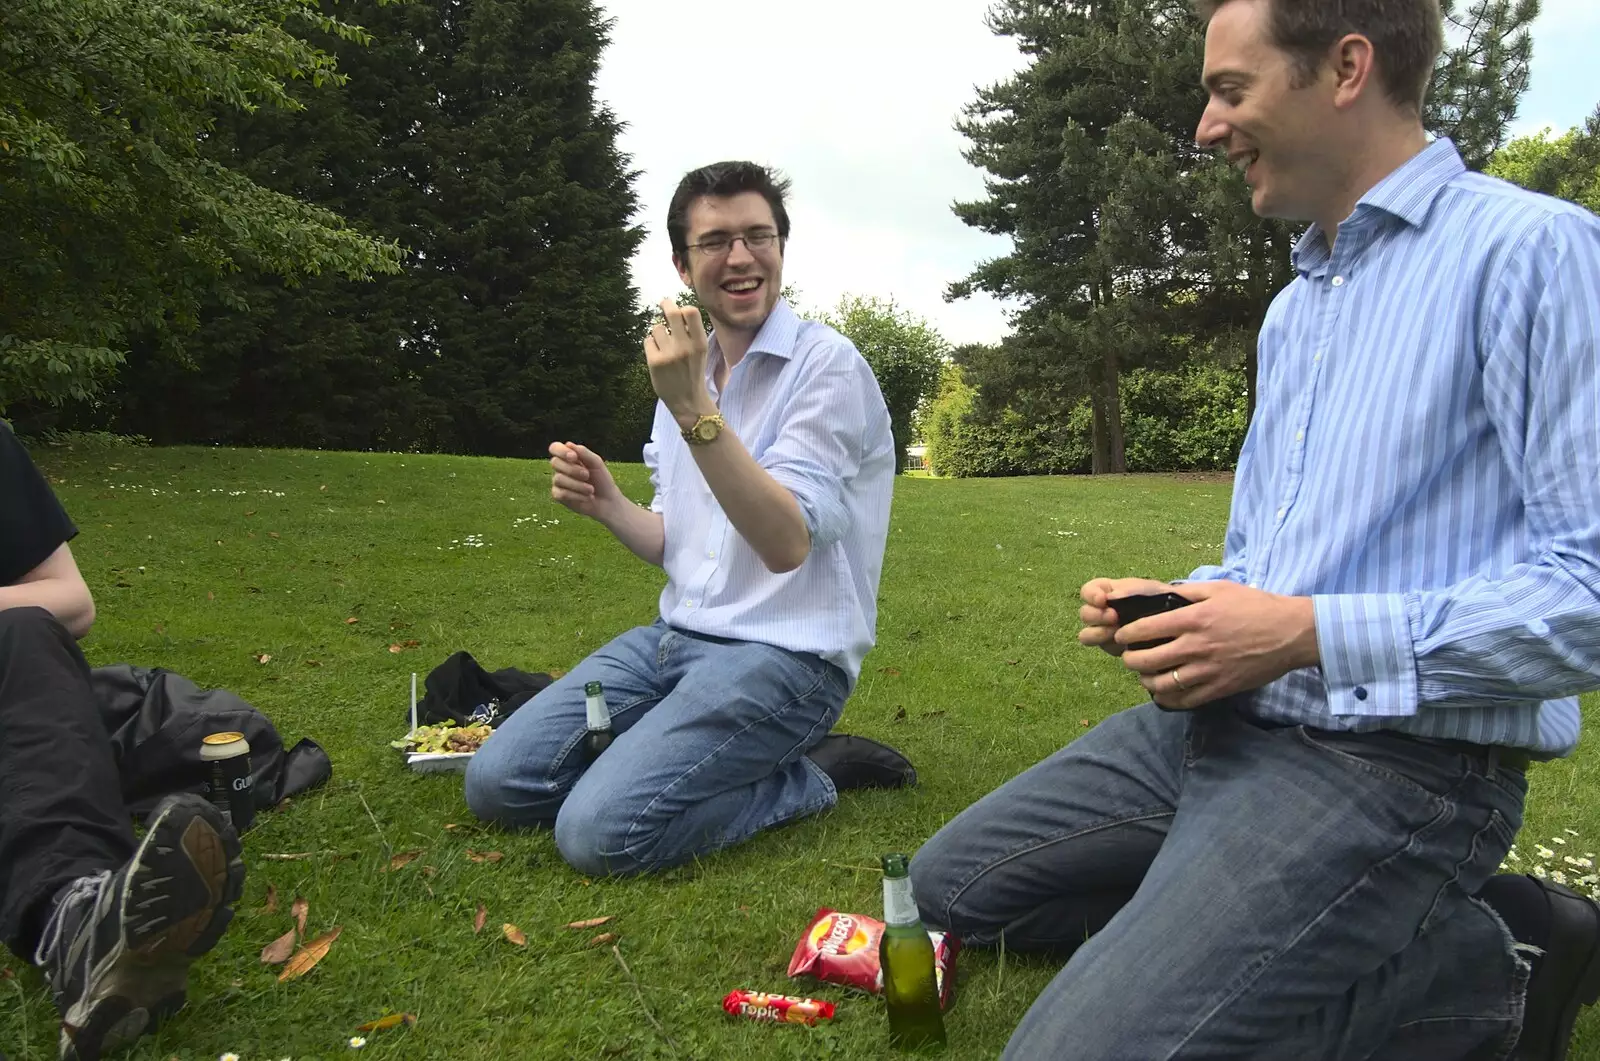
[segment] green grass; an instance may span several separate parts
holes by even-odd
[[[193,449],[45,453],[42,459],[83,532],[74,549],[98,599],[100,618],[85,647],[92,662],[158,665],[240,693],[271,716],[288,742],[310,735],[330,751],[336,774],[328,786],[262,818],[245,843],[251,873],[239,916],[221,946],[194,970],[189,1008],[127,1056],[144,1061],[210,1059],[231,1050],[248,1060],[346,1056],[357,1025],[393,1010],[418,1014],[416,1028],[372,1034],[362,1056],[381,1058],[860,1058],[885,1054],[882,1009],[873,1001],[784,975],[793,944],[817,906],[876,914],[881,903],[876,858],[887,850],[911,851],[959,809],[1140,696],[1116,662],[1076,646],[1076,590],[1088,577],[1118,572],[1172,578],[1218,555],[1230,488],[1224,481],[1156,477],[959,481],[908,478],[898,483],[876,647],[841,727],[899,745],[917,762],[923,784],[908,792],[849,794],[834,811],[660,877],[585,881],[562,863],[547,833],[512,835],[472,825],[455,777],[410,775],[386,742],[403,731],[409,677],[464,647],[488,667],[565,668],[626,627],[652,619],[661,579],[594,526],[551,503],[545,464],[497,459]],[[953,1059],[994,1058],[1053,968],[971,950],[960,956],[960,1002],[948,1017]],[[1600,825],[1592,794],[1600,763],[1591,741],[1573,759],[1537,769],[1525,837],[1546,838],[1572,827],[1591,845]],[[11,960],[18,977],[0,983],[0,1048],[16,1059],[53,1057],[54,1014],[37,975]],[[842,1002],[838,1022],[813,1030],[746,1024],[723,1015],[719,999],[739,987],[815,995]],[[326,959],[305,978],[281,985],[257,952],[289,927],[288,901],[298,894],[310,901],[309,933],[344,928]],[[656,1031],[609,949],[589,950],[564,922],[608,914],[647,1003],[673,1044]],[[1600,1059],[1600,1018],[1586,1017],[1575,1059]],[[634,497],[648,491],[642,467],[618,469]],[[518,949],[499,937],[501,922],[519,924],[529,941]],[[383,872],[394,851],[426,852],[400,872]],[[265,853],[340,852],[306,861],[266,862]],[[474,937],[470,924],[479,901],[489,908],[489,927]],[[500,863],[471,863],[467,849],[503,851]],[[262,912],[268,885],[275,885],[284,909]],[[421,646],[393,654],[388,646],[411,638]],[[473,534],[486,545],[451,548]]]

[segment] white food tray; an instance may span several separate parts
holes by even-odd
[[[455,772],[464,773],[475,753],[440,753],[404,752],[407,767],[415,772],[424,773]],[[417,717],[417,676],[414,671],[411,676],[410,707],[411,733],[418,728]]]

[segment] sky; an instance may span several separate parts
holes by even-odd
[[[802,307],[829,308],[845,294],[885,296],[927,320],[951,343],[998,341],[1009,329],[1003,305],[983,294],[948,304],[943,291],[980,262],[1007,253],[1010,241],[967,227],[954,216],[951,204],[983,197],[983,174],[960,155],[966,141],[953,127],[978,88],[1004,80],[1024,63],[1011,40],[992,35],[983,22],[990,0],[816,0],[779,6],[727,0],[599,0],[615,23],[598,79],[597,95],[626,126],[620,146],[632,159],[647,237],[633,263],[633,279],[648,304],[681,291],[665,231],[665,214],[674,186],[686,171],[711,161],[740,158],[775,166],[792,180],[789,208],[793,228],[784,271]],[[1600,38],[1600,5],[1593,0],[1544,0],[1534,36],[1533,74],[1512,134],[1532,133],[1547,125],[1561,131],[1581,123],[1600,101],[1600,69],[1588,43]]]

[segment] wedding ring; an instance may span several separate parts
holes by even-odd
[[[1185,690],[1186,687],[1179,677],[1178,669],[1174,669],[1169,673],[1176,687],[1180,690]]]

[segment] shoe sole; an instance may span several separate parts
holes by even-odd
[[[233,906],[242,894],[245,874],[240,841],[215,807],[198,797],[176,797],[155,810],[134,860],[137,868],[123,883],[121,902],[123,938],[117,950],[108,956],[61,1028],[60,1053],[61,1061],[97,1061],[105,1051],[119,1047],[149,1032],[185,1004],[188,966],[217,944],[233,916]]]
[[[1582,972],[1577,978],[1575,988],[1561,1009],[1552,1040],[1531,1051],[1532,1044],[1519,1043],[1512,1056],[1515,1061],[1564,1061],[1569,1050],[1574,1027],[1582,1008],[1600,1001],[1600,946],[1588,951]],[[1600,930],[1600,917],[1592,913],[1593,905],[1580,898],[1570,899],[1558,892],[1551,892],[1551,900],[1581,901],[1590,911]]]

